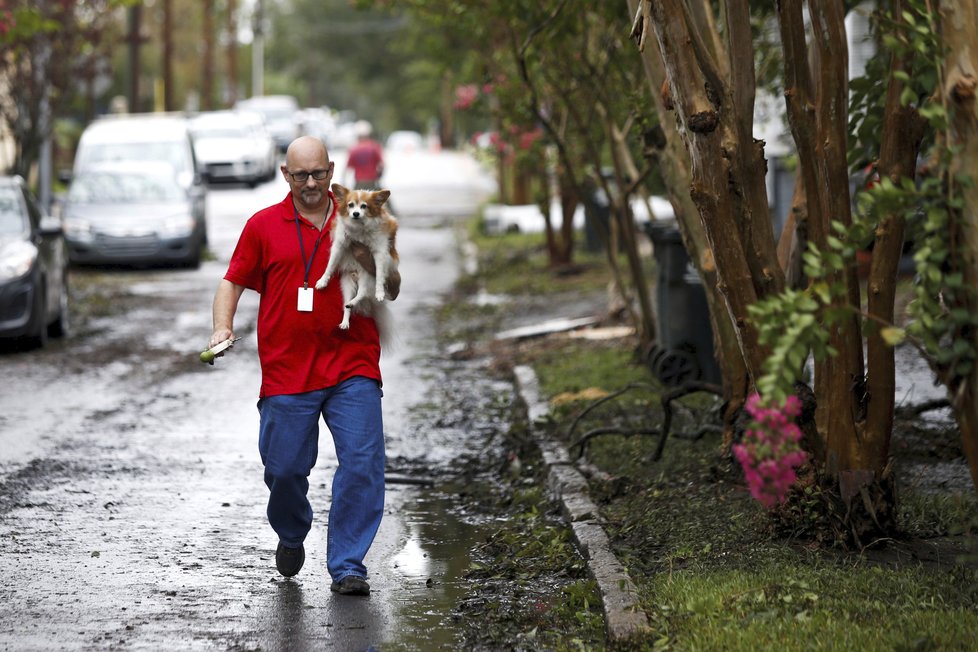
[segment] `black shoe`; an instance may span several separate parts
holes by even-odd
[[[303,566],[305,556],[304,553],[304,547],[300,544],[299,548],[291,548],[287,547],[280,542],[276,551],[276,566],[279,573],[286,577],[291,577],[297,574]]]
[[[358,595],[365,596],[370,594],[370,587],[367,581],[362,577],[354,575],[350,575],[343,578],[338,582],[331,583],[331,591],[344,595]]]

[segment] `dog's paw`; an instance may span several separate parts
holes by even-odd
[[[342,330],[348,330],[350,326],[349,322],[345,320],[344,321],[340,323],[339,328]]]
[[[375,300],[378,302],[384,302],[386,299],[386,294],[383,292],[378,292],[377,294],[376,292]]]
[[[321,290],[325,289],[329,282],[330,278],[325,276],[320,278],[317,282],[315,286],[316,289]]]

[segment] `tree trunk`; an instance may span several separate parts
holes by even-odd
[[[753,192],[759,186],[750,180],[758,168],[744,168],[744,161],[755,161],[758,151],[752,142],[742,142],[743,126],[734,123],[737,106],[743,106],[742,89],[729,86],[721,77],[698,33],[690,27],[691,18],[686,4],[678,0],[664,0],[649,4],[649,14],[669,82],[670,93],[691,164],[691,194],[716,261],[720,289],[724,296],[750,377],[755,380],[761,373],[768,351],[759,341],[757,329],[749,318],[748,308],[768,293],[777,291],[783,286],[783,277],[776,261],[773,237],[766,243],[753,237],[754,229],[770,229],[770,218],[766,210],[761,215],[749,209],[760,204],[759,199],[740,194]],[[749,44],[740,44],[741,52],[749,50]],[[756,280],[752,270],[764,270]],[[733,76],[741,81],[742,74]]]
[[[960,260],[956,261],[963,273],[965,287],[978,288],[978,187],[975,183],[978,169],[978,102],[975,95],[978,90],[978,9],[973,2],[958,2],[954,0],[943,0],[940,4],[944,41],[948,49],[943,92],[951,115],[948,146],[956,152],[949,171],[951,182],[958,176],[968,176],[972,184],[957,188],[963,201],[961,210],[955,217],[960,223],[960,235],[964,239],[957,249]],[[978,366],[973,364],[968,374],[957,383],[948,385],[949,395],[960,431],[972,478],[978,492]],[[973,328],[959,336],[969,337],[972,349],[978,348],[978,332]],[[978,302],[973,292],[968,295],[971,305],[965,306],[971,315],[978,311]]]
[[[720,366],[729,419],[725,418],[725,423],[729,423],[745,402],[749,386],[746,368],[734,325],[727,310],[725,299],[719,289],[719,281],[714,256],[698,213],[689,192],[691,184],[691,166],[689,156],[679,135],[676,121],[669,98],[659,89],[668,89],[664,67],[658,49],[651,44],[641,48],[643,64],[652,91],[651,95],[664,139],[653,150],[657,158],[658,166],[676,215],[676,222],[686,249],[703,282],[714,339],[714,350]],[[651,24],[646,24],[648,5],[640,0],[628,0],[631,15],[635,15],[641,9],[645,11],[636,36],[641,37],[643,31],[652,32]],[[712,12],[706,11],[703,21],[712,16]],[[716,30],[706,32],[713,34]]]
[[[878,171],[881,178],[886,177],[897,183],[904,178],[914,178],[920,146],[927,124],[915,108],[902,106],[900,100],[904,85],[894,74],[898,72],[911,73],[912,60],[894,56],[890,64],[890,74],[883,122]],[[867,367],[866,382],[867,402],[865,436],[862,448],[867,467],[878,471],[884,468],[888,460],[895,402],[895,363],[893,347],[884,341],[876,328],[867,333]],[[894,323],[894,309],[899,265],[904,243],[905,220],[900,211],[879,218],[867,285],[867,311],[875,323]],[[893,16],[902,17],[902,0],[893,2]]]
[[[784,224],[777,248],[778,262],[785,276],[786,287],[794,289],[800,289],[805,287],[806,281],[802,256],[807,247],[808,241],[808,218],[804,187],[800,175],[796,180],[791,209]]]
[[[798,153],[800,176],[806,192],[809,238],[821,250],[827,250],[832,218],[847,224],[851,222],[848,176],[846,164],[846,135],[847,59],[843,9],[840,0],[830,0],[808,6],[815,34],[812,43],[817,81],[813,79],[809,66],[801,0],[782,0],[778,7],[785,62],[785,80],[789,122]],[[826,467],[833,478],[841,472],[866,468],[860,447],[864,409],[862,338],[859,320],[859,290],[854,267],[843,273],[832,273],[825,279],[829,283],[844,283],[848,290],[848,304],[856,313],[829,328],[829,343],[839,353],[815,363],[816,425],[827,446]]]

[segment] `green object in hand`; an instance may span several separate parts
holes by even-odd
[[[201,362],[207,363],[213,365],[214,361],[218,354],[232,347],[240,338],[229,339],[230,338],[204,351],[200,355]]]

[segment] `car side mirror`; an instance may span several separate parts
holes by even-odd
[[[40,218],[39,229],[42,236],[58,236],[63,234],[63,225],[60,218],[49,215],[45,215]]]

